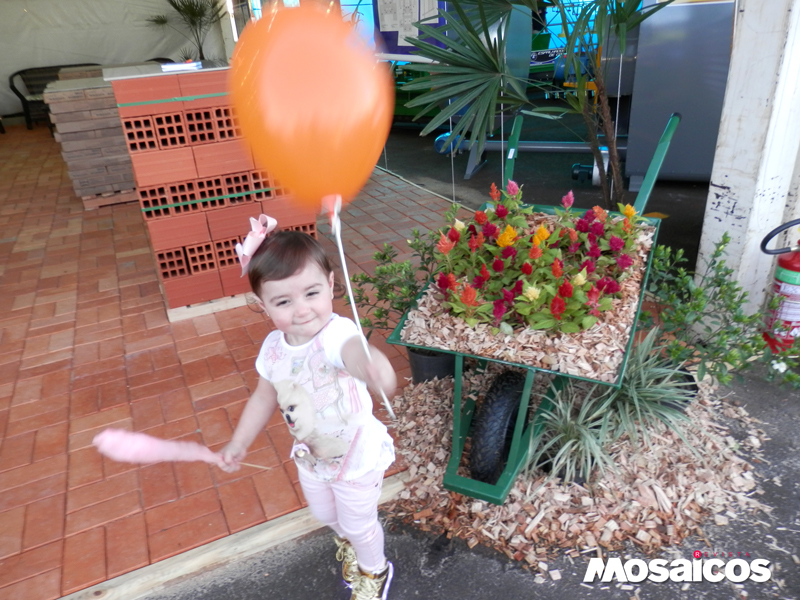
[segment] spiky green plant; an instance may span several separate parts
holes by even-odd
[[[596,467],[603,473],[608,469],[614,470],[614,465],[606,448],[608,435],[604,417],[610,403],[608,399],[603,399],[597,392],[599,385],[593,385],[587,389],[585,385],[575,383],[570,379],[559,389],[551,388],[552,400],[549,407],[540,409],[535,420],[527,468],[549,468],[549,477],[559,476],[565,481],[573,481],[578,476],[588,481]]]
[[[685,440],[684,430],[689,421],[685,410],[695,398],[696,384],[692,378],[667,356],[659,342],[662,333],[655,327],[631,350],[620,389],[608,388],[601,396],[600,401],[608,409],[604,416],[604,425],[612,441],[627,433],[632,443],[637,444],[640,431],[646,444],[650,443],[649,430],[661,422]]]
[[[219,22],[226,14],[226,7],[215,0],[165,0],[177,14],[171,16],[166,14],[156,15],[147,19],[149,23],[163,28],[169,27],[190,41],[195,47],[199,60],[205,60],[203,45],[207,35],[213,25]],[[188,35],[183,31],[172,24],[175,18],[189,31]],[[186,57],[187,53],[182,51],[182,58]]]

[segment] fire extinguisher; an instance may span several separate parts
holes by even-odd
[[[768,325],[768,331],[764,333],[764,338],[774,352],[791,347],[796,337],[800,337],[800,240],[796,246],[777,249],[767,249],[769,242],[779,234],[800,224],[800,219],[796,219],[780,226],[768,233],[761,243],[761,251],[769,255],[780,255],[776,269],[773,290],[774,294],[780,299],[780,304],[770,317]]]

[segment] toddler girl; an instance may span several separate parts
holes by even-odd
[[[376,513],[385,469],[394,461],[394,446],[385,426],[372,414],[372,401],[366,387],[391,395],[396,386],[396,376],[387,357],[372,347],[369,360],[353,321],[332,313],[334,275],[331,263],[319,243],[306,233],[283,231],[269,234],[276,222],[263,214],[258,221],[251,219],[254,228],[237,251],[259,304],[278,329],[268,335],[255,362],[260,378],[230,441],[220,453],[228,471],[236,471],[257,434],[263,429],[276,409],[280,411],[294,439],[291,455],[298,467],[300,483],[312,514],[334,530],[345,582],[352,588],[352,600],[386,599],[394,568],[384,555],[384,534]]]

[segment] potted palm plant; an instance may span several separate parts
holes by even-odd
[[[226,13],[225,6],[214,0],[165,0],[176,14],[172,15],[163,14],[150,17],[147,21],[154,26],[173,29],[191,42],[195,49],[181,49],[181,60],[206,60],[203,46],[208,33],[213,26],[220,22]],[[179,23],[180,27],[174,25]]]

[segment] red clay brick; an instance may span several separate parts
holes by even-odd
[[[300,502],[295,492],[292,483],[285,470],[280,467],[272,470],[256,474],[252,479],[261,502],[265,515],[268,520],[276,518],[300,508]]]
[[[130,407],[133,419],[133,427],[134,431],[139,431],[159,425],[164,423],[160,400],[157,396],[130,403]]]
[[[68,420],[69,412],[68,408],[64,407],[59,409],[40,414],[36,416],[14,421],[9,420],[6,430],[6,435],[13,436],[28,432],[32,432],[49,426],[64,422]]]
[[[19,506],[17,508],[0,513],[0,560],[4,559],[12,555],[19,553],[22,549],[22,544],[23,528],[25,520],[25,506]]]
[[[0,446],[0,471],[5,471],[26,465],[32,461],[36,432],[29,432],[20,435],[3,439]],[[5,432],[5,427],[1,430]]]
[[[250,393],[247,387],[243,386],[228,391],[206,397],[199,400],[195,400],[193,404],[196,410],[200,412],[211,410],[215,408],[227,406],[249,398]]]
[[[36,432],[36,436],[33,454],[33,460],[38,461],[65,453],[67,452],[67,441],[68,423],[64,422],[41,429]]]
[[[69,454],[68,479],[69,488],[71,489],[86,485],[103,479],[103,460],[101,456],[94,447],[88,447],[76,451]]]
[[[67,478],[65,473],[61,473],[29,484],[8,490],[0,491],[0,512],[20,506],[26,505],[36,501],[65,491]]]
[[[185,388],[185,379],[181,376],[155,382],[151,384],[141,386],[130,390],[130,395],[131,401],[134,401],[150,397],[158,396],[179,389]]]
[[[196,386],[212,380],[212,376],[206,360],[202,359],[184,364],[182,368],[187,387]]]
[[[158,561],[218,539],[227,535],[228,531],[224,516],[222,511],[217,511],[150,536],[148,540],[150,552],[150,557],[152,562]]]
[[[178,490],[171,463],[158,463],[140,468],[140,477],[142,498],[144,509],[148,511],[154,507],[165,503],[175,501],[178,497]]]
[[[180,388],[175,390],[165,393],[160,396],[162,407],[162,411],[167,422],[176,421],[194,414],[191,401],[191,397],[187,389]]]
[[[219,395],[219,394],[243,387],[244,382],[240,374],[237,373],[212,381],[189,388],[194,402],[207,397]]]
[[[199,426],[196,418],[194,416],[163,424],[144,431],[149,435],[163,439],[173,439],[182,438],[197,433]]]
[[[128,382],[130,388],[135,388],[147,385],[151,385],[163,381],[180,377],[182,373],[180,365],[170,365],[160,368],[148,373],[135,376],[129,377]]]
[[[197,418],[199,423],[205,445],[211,445],[230,441],[233,431],[226,412],[224,408],[218,408],[213,410],[198,414]]]
[[[215,486],[211,474],[211,467],[205,463],[199,462],[176,462],[173,466],[180,497],[184,497]]]
[[[91,484],[70,490],[67,495],[66,509],[68,514],[116,497],[139,490],[139,482],[138,471],[134,470],[120,475]]]
[[[61,570],[60,567],[23,580],[9,586],[0,588],[0,600],[16,600],[29,598],[39,600],[54,600],[61,597],[60,585],[61,577]]]
[[[84,417],[70,420],[70,435],[84,431],[97,429],[126,419],[131,417],[129,406],[121,406]]]
[[[220,503],[216,489],[208,489],[194,494],[169,503],[163,504],[145,512],[148,533],[151,537],[157,533],[169,529],[186,522],[220,510]]]
[[[64,525],[65,494],[59,494],[28,505],[26,509],[24,534],[23,539],[23,548],[28,549],[61,539],[63,537]]]
[[[60,541],[23,552],[0,562],[0,588],[60,567],[62,558],[62,544]]]
[[[69,536],[139,512],[142,510],[140,495],[139,491],[133,491],[77,511],[67,514],[65,534]]]
[[[138,514],[106,524],[106,545],[107,577],[110,579],[149,564],[148,548],[144,514]]]
[[[105,580],[106,570],[106,564],[105,531],[103,527],[97,527],[88,531],[66,538],[64,545],[64,560],[62,570],[62,593],[66,595]]]
[[[67,456],[61,455],[23,466],[0,473],[0,490],[8,490],[15,487],[27,485],[33,482],[43,479],[65,472],[67,469]]]
[[[245,478],[219,487],[218,491],[229,530],[233,533],[247,528],[262,522],[266,519],[258,496],[251,478]]]

